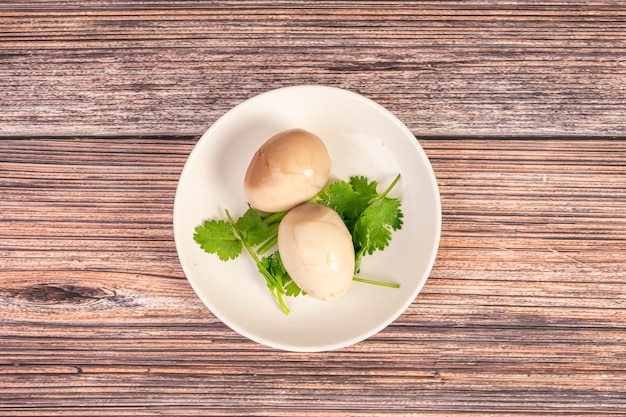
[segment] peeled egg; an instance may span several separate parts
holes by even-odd
[[[277,212],[289,209],[303,202],[316,195],[326,184],[330,175],[331,159],[324,143],[317,135],[302,129],[290,129],[277,134],[268,139],[255,153],[247,169],[244,180],[244,193],[249,203],[258,210],[266,212]]]
[[[336,212],[327,206],[311,203],[305,203],[294,208],[284,217],[279,226],[278,235],[278,249],[285,268],[296,284],[314,298],[326,301],[336,299],[347,292],[352,282],[355,266],[355,254],[351,235],[341,218]]]

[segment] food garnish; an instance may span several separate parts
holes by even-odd
[[[274,213],[263,213],[250,206],[237,221],[225,210],[226,219],[206,220],[195,228],[194,239],[206,253],[216,254],[222,262],[235,259],[245,250],[255,262],[260,273],[265,279],[268,288],[284,313],[288,315],[289,309],[283,300],[287,295],[292,297],[307,294],[294,281],[287,271],[278,249],[266,256],[262,256],[277,244],[279,227],[281,222],[291,209]],[[390,185],[381,193],[377,192],[378,183],[363,176],[353,176],[347,181],[340,181],[330,184],[304,203],[316,203],[329,207],[339,215],[352,237],[355,256],[355,273],[360,272],[360,264],[363,257],[385,249],[389,244],[393,231],[399,230],[404,222],[400,199],[388,196],[400,179],[399,173]],[[399,284],[366,279],[354,276],[353,281],[399,289]]]

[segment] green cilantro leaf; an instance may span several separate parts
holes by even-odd
[[[264,257],[260,259],[260,264],[256,264],[261,274],[265,275],[265,271],[271,274],[272,266],[272,259],[268,256],[269,257]],[[277,277],[273,280],[268,280],[266,276],[266,284],[271,293],[275,296],[275,291],[278,286],[282,287],[282,283]]]
[[[284,266],[280,257],[280,253],[277,251],[272,254],[261,259],[261,262],[267,271],[275,278],[274,282],[267,280],[267,286],[274,295],[278,289],[276,285],[279,285],[285,295],[294,297],[306,293],[299,288],[289,275]]]
[[[225,261],[237,258],[242,251],[242,243],[236,236],[231,226],[228,222],[221,220],[205,221],[195,228],[194,239],[201,247],[205,251],[213,254],[217,254],[220,260]]]
[[[284,284],[285,293],[287,296],[291,296],[294,297],[300,295],[306,295],[306,292],[301,289],[293,280],[289,280],[288,282]]]
[[[371,196],[357,192],[353,188],[350,183],[344,181],[340,181],[329,185],[325,191],[320,196],[320,203],[325,205],[331,208],[339,214],[346,223],[357,218],[364,209],[368,206]]]
[[[241,236],[249,246],[255,246],[261,243],[269,237],[269,231],[268,226],[257,211],[250,207],[236,222],[237,230],[243,235]]]
[[[369,181],[365,176],[352,176],[348,182],[343,181],[331,184],[320,196],[320,203],[328,206],[336,211],[341,217],[352,235],[356,258],[356,266],[355,271],[359,271],[361,257],[387,247],[391,239],[392,231],[401,229],[403,216],[400,206],[400,199],[387,197],[387,195],[399,180],[399,174],[383,193],[378,193],[377,189],[378,183],[374,181]]]
[[[402,225],[402,219],[403,215],[400,209],[400,200],[386,197],[380,200],[378,204],[374,204],[365,209],[357,221],[354,228],[353,235],[353,240],[355,244],[355,251],[370,254],[377,250],[382,250],[387,247],[391,238],[392,230],[398,230]]]
[[[319,197],[320,199],[320,203],[325,205],[333,209],[342,217],[349,216],[346,212],[350,210],[353,200],[357,197],[350,185],[350,184],[344,181],[340,181],[331,184],[325,189]]]
[[[378,183],[375,181],[368,181],[367,177],[361,176],[354,176],[350,178],[350,184],[353,190],[357,193],[369,199],[373,198],[378,196],[377,187]]]

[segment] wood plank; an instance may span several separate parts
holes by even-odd
[[[198,135],[234,105],[270,89],[299,84],[323,84],[349,89],[374,99],[397,115],[417,135],[626,135],[626,80],[626,6],[619,2],[602,1],[584,2],[505,1],[373,2],[322,1],[304,8],[288,1],[273,2],[248,0],[237,2],[168,2],[154,1],[40,2],[12,1],[0,3],[0,136],[101,135]]]
[[[177,261],[171,227],[173,198],[178,176],[197,138],[76,138],[0,140],[0,387],[0,415],[9,416],[204,415],[208,416],[267,415],[341,416],[486,414],[493,415],[621,415],[626,413],[626,266],[623,255],[626,251],[626,142],[611,140],[475,140],[420,139],[440,181],[444,220],[440,251],[433,272],[421,294],[395,323],[368,340],[340,351],[312,354],[280,352],[252,343],[227,328],[201,304],[186,281]]]

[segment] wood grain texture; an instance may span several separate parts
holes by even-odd
[[[308,354],[279,352],[250,342],[224,326],[199,301],[184,278],[176,257],[171,226],[173,198],[179,174],[196,137],[108,138],[80,137],[0,140],[0,416],[104,416],[131,415],[230,416],[537,415],[626,415],[626,142],[615,140],[500,140],[420,138],[439,180],[443,210],[443,234],[437,262],[423,291],[396,322],[367,341],[335,352]]]
[[[626,140],[626,50],[626,4],[610,0],[574,1],[315,1],[75,0],[8,0],[0,3],[0,416],[378,416],[519,415],[626,416]],[[179,174],[199,135],[230,108],[250,97],[273,88],[299,84],[332,85],[359,92],[390,109],[416,134],[433,164],[442,195],[443,233],[437,261],[425,288],[402,316],[380,333],[362,343],[333,352],[310,354],[280,352],[248,341],[221,323],[196,297],[181,271],[173,242],[172,207]]]
[[[273,88],[301,84],[320,84],[336,86],[359,92],[389,108],[417,135],[561,135],[626,136],[626,4],[613,1],[393,1],[323,1],[303,3],[288,1],[88,1],[65,2],[45,0],[34,3],[27,1],[4,1],[0,6],[0,136],[135,135],[198,135],[230,108],[248,98]]]

